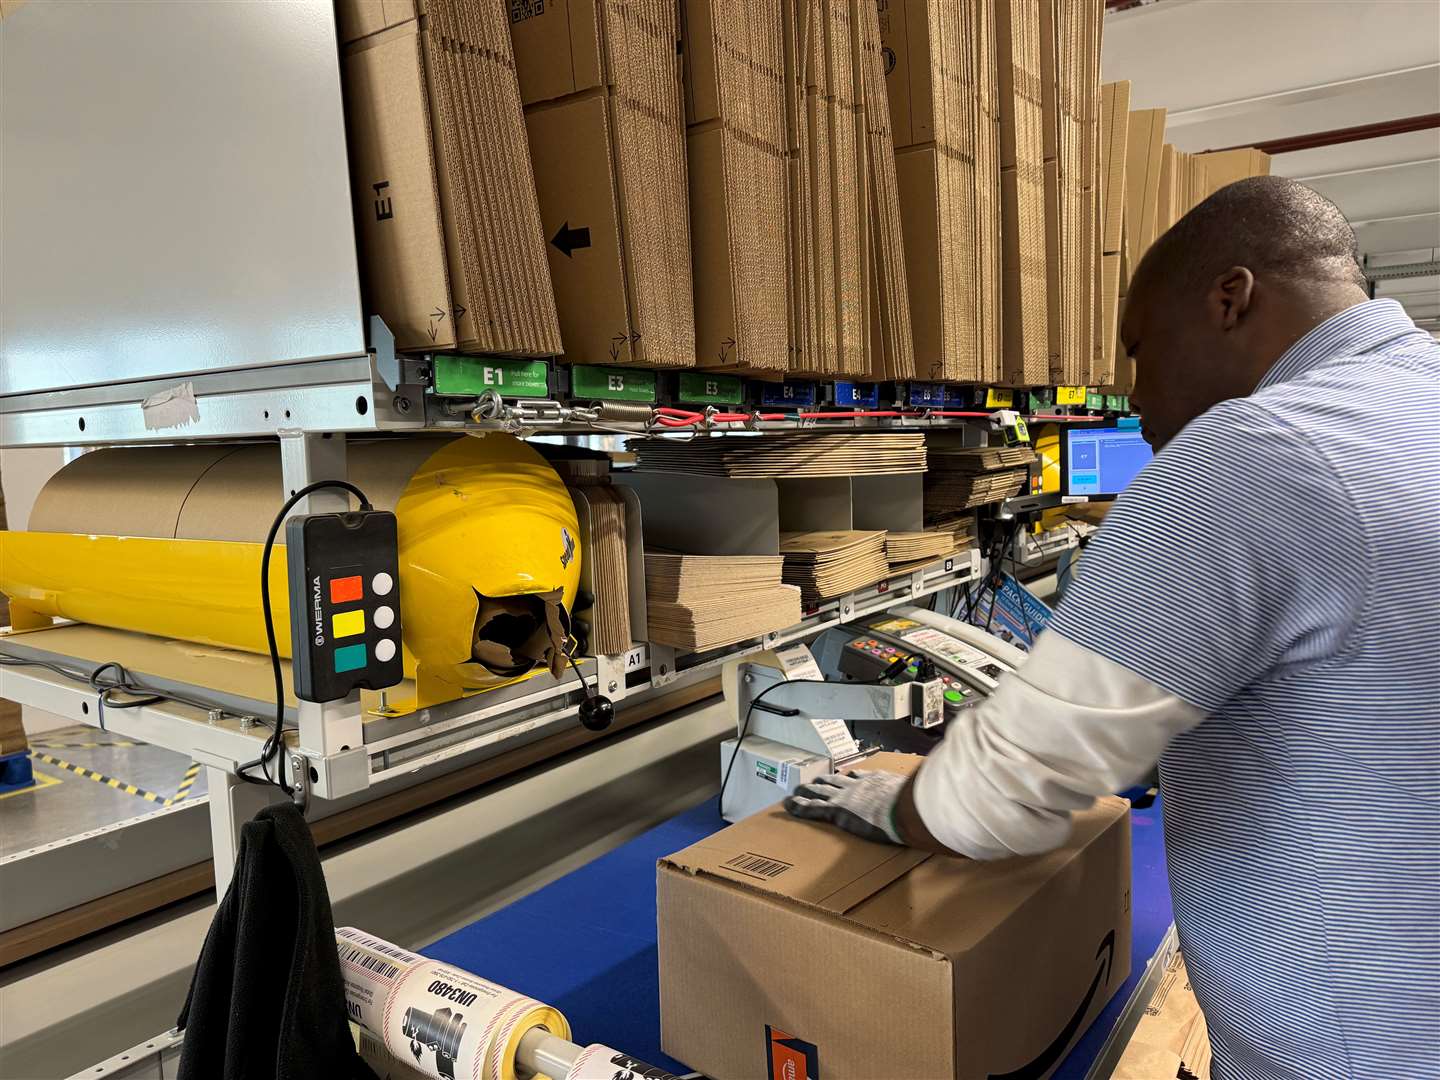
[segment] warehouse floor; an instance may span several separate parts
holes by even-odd
[[[31,756],[36,785],[0,794],[0,859],[100,828],[138,818],[164,807],[204,796],[206,789],[205,771],[182,755],[161,748],[116,738],[82,724],[39,733],[31,741]]]

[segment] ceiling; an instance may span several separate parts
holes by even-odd
[[[1166,138],[1180,149],[1193,152],[1440,113],[1440,3],[1435,0],[1385,0],[1378,2],[1319,0],[1153,0],[1106,14],[1102,66],[1105,80],[1130,79],[1133,108],[1168,108]],[[1337,203],[1350,219],[1370,265],[1434,262],[1440,255],[1440,127],[1279,154],[1272,160],[1272,173],[1301,180]],[[1377,281],[1377,295],[1400,298],[1415,319],[1440,329],[1440,274]]]

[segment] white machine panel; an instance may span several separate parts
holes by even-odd
[[[0,100],[4,101],[0,163],[0,274],[5,294],[0,310],[0,396],[358,354],[365,352],[333,7],[329,0],[269,4],[208,2],[122,3],[69,1],[22,3],[0,21]]]

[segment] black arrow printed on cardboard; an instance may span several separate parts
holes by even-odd
[[[571,228],[567,219],[549,242],[568,258],[573,258],[572,252],[578,249],[591,247],[590,231],[588,227],[581,227]]]
[[[990,1074],[988,1080],[1037,1080],[1048,1072],[1051,1067],[1057,1063],[1084,1020],[1095,996],[1102,986],[1108,985],[1114,957],[1115,933],[1113,929],[1105,935],[1097,949],[1096,957],[1099,965],[1088,990],[1072,1016],[1049,1046],[1027,1064],[1016,1070],[1002,1074]]]

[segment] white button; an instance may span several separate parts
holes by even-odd
[[[381,606],[375,610],[372,617],[373,625],[379,629],[387,629],[393,624],[395,616],[393,609],[388,606]]]
[[[381,572],[373,576],[371,584],[373,593],[377,596],[386,596],[392,591],[394,583],[392,576],[385,572]]]
[[[393,639],[386,639],[381,639],[375,646],[375,654],[377,659],[381,662],[388,662],[396,655],[396,645]]]

